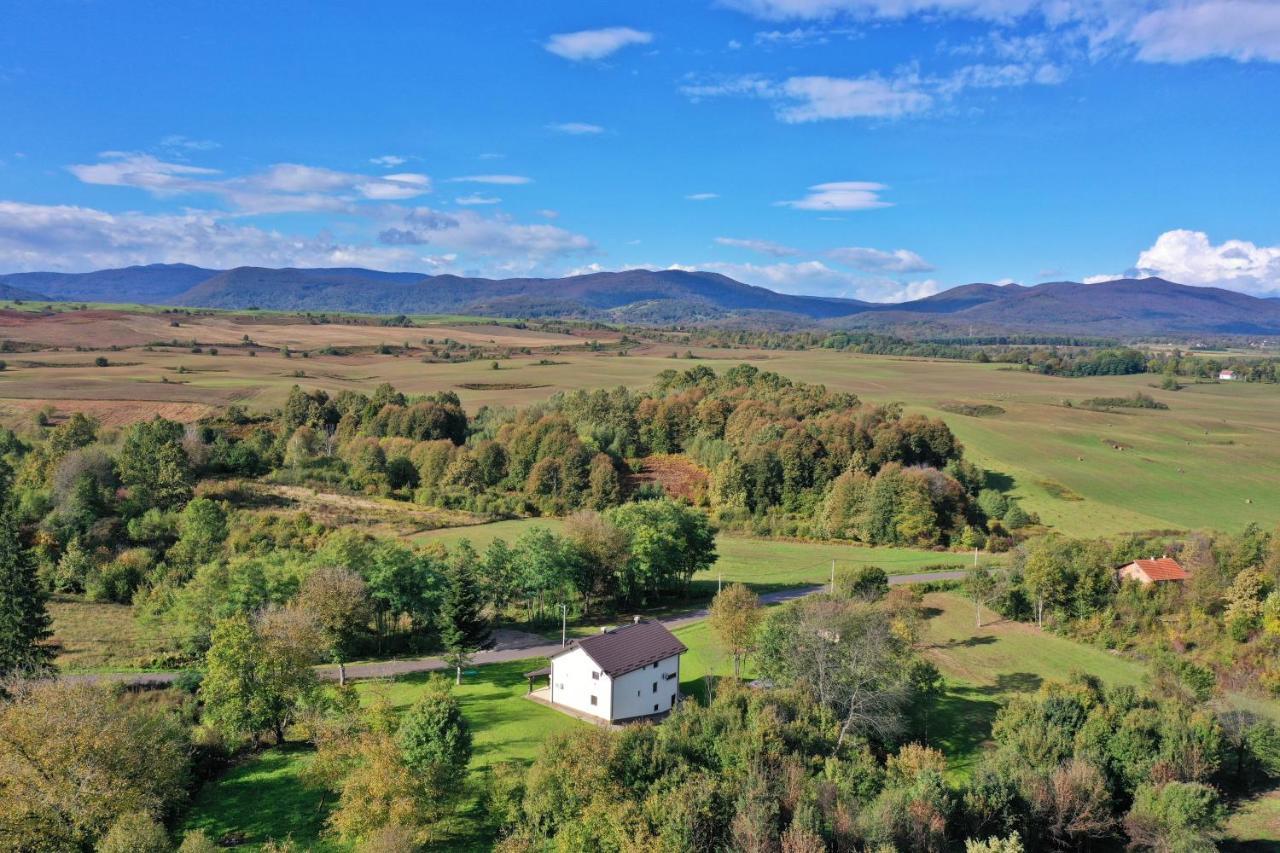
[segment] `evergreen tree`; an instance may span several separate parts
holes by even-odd
[[[462,667],[468,664],[473,653],[480,650],[490,648],[493,644],[489,623],[482,614],[483,597],[470,566],[461,561],[452,561],[446,572],[446,586],[439,614],[439,626],[442,642],[446,650],[446,660],[456,673],[456,682],[460,683]]]
[[[9,492],[10,476],[7,467],[0,463],[0,680],[15,675],[39,674],[49,670],[53,651],[41,643],[51,635],[51,620],[45,605],[45,595],[39,584],[34,565],[21,545],[16,524],[16,512]]]

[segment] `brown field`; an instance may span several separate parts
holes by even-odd
[[[204,346],[232,346],[241,344],[245,335],[263,347],[305,349],[333,346],[420,345],[424,337],[438,341],[448,338],[462,343],[522,347],[581,346],[583,339],[561,334],[517,329],[496,324],[486,325],[453,324],[410,327],[311,322],[304,317],[239,315],[227,313],[194,316],[101,309],[43,314],[0,309],[0,339],[52,347],[138,347],[161,341],[194,339]]]

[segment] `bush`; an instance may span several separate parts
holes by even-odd
[[[109,366],[109,360],[104,356],[100,356],[94,359],[94,363],[96,367],[104,368]]]
[[[131,812],[120,815],[113,823],[111,827],[95,847],[96,853],[168,853],[172,850],[165,827],[148,814],[141,812]]]

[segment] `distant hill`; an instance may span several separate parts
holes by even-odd
[[[135,302],[232,309],[258,308],[290,311],[396,313],[462,313],[493,316],[569,317],[641,324],[708,323],[763,326],[886,329],[917,335],[937,335],[1041,332],[1120,337],[1172,334],[1280,335],[1280,299],[1255,297],[1223,289],[1185,286],[1156,278],[1119,280],[1095,284],[1053,282],[1030,286],[972,283],[905,303],[870,303],[856,300],[783,294],[711,272],[639,269],[556,278],[489,279],[348,268],[310,269],[243,267],[221,271],[182,265],[149,265],[79,274],[27,273],[0,276],[0,297],[115,302]]]
[[[218,270],[210,270],[184,264],[155,264],[83,273],[36,272],[0,275],[0,285],[7,285],[36,291],[50,299],[59,300],[100,301],[154,304],[167,302],[207,279],[218,274]]]
[[[35,301],[48,300],[47,296],[33,291],[15,286],[5,283],[0,278],[0,299],[7,300],[30,300]]]
[[[869,308],[869,302],[781,294],[713,273],[674,270],[606,272],[557,279],[525,278],[496,280],[443,275],[388,274],[361,270],[275,270],[243,266],[209,278],[173,300],[176,304],[230,308],[253,306],[280,310],[361,311],[380,313],[462,313],[515,316],[581,316],[637,322],[666,322],[710,319],[742,311],[775,311],[816,319],[844,316]]]

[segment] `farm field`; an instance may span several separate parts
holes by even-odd
[[[818,349],[801,352],[699,349],[697,362],[719,368],[746,360],[798,380],[824,383],[872,402],[902,401],[908,410],[943,417],[965,444],[970,459],[1009,478],[1010,490],[1058,531],[1074,535],[1096,535],[1132,530],[1209,528],[1236,531],[1252,521],[1270,527],[1280,515],[1280,480],[1270,475],[1280,464],[1280,388],[1248,383],[1191,384],[1176,392],[1156,389],[1151,376],[1069,378],[1047,377],[998,365],[859,355]],[[368,391],[384,380],[411,394],[453,389],[472,413],[484,405],[524,406],[564,389],[647,385],[660,370],[687,368],[691,361],[670,359],[671,345],[641,345],[626,356],[584,351],[585,337],[532,332],[501,325],[437,324],[414,328],[300,324],[295,317],[253,317],[251,325],[227,314],[193,319],[194,328],[169,328],[165,314],[124,314],[140,330],[135,338],[191,338],[237,341],[246,333],[256,341],[314,349],[345,336],[396,343],[472,335],[505,347],[533,346],[536,354],[505,359],[494,372],[488,360],[427,364],[412,356],[365,354],[284,358],[279,352],[264,350],[256,358],[240,347],[196,354],[185,350],[132,348],[106,354],[111,365],[95,368],[93,353],[67,351],[6,354],[8,369],[0,373],[0,422],[23,427],[47,404],[64,414],[81,409],[114,426],[154,413],[188,422],[234,402],[256,410],[281,405],[291,386]],[[1126,396],[1146,392],[1170,409],[1097,411],[1062,404],[1092,397]],[[25,326],[0,326],[0,338],[52,342],[67,331],[46,332],[42,323],[69,323],[65,316],[27,318]],[[996,406],[1002,413],[979,417],[949,412],[942,407],[957,403]],[[118,334],[88,324],[70,332],[72,338]]]

